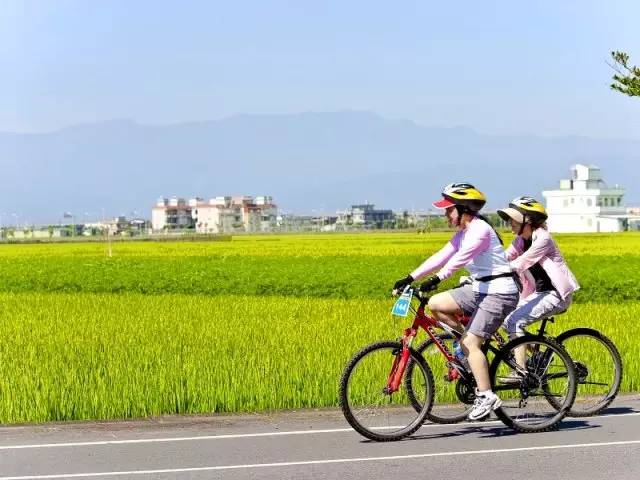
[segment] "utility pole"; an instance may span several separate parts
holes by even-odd
[[[110,231],[109,225],[107,225],[105,215],[105,210],[106,209],[102,208],[102,223],[106,231],[107,243],[107,254],[110,259],[112,256],[112,249]]]

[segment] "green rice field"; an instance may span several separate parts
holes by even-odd
[[[128,418],[173,413],[247,412],[265,410],[337,406],[337,382],[347,360],[367,342],[399,336],[404,323],[388,314],[394,301],[389,297],[390,286],[448,240],[450,234],[367,234],[295,235],[234,237],[231,242],[134,242],[113,244],[113,257],[108,258],[106,246],[98,243],[75,244],[0,245],[0,423],[38,422],[55,420]],[[617,344],[625,365],[622,391],[640,391],[639,363],[640,313],[640,235],[632,233],[617,234],[567,235],[556,237],[582,287],[569,311],[550,327],[552,334],[576,325],[599,328]]]

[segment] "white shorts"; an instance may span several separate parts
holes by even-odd
[[[526,327],[535,322],[544,318],[564,311],[571,305],[572,297],[570,294],[564,301],[560,296],[556,290],[543,292],[535,292],[519,302],[515,310],[510,313],[506,318],[503,325],[511,337],[523,334]]]

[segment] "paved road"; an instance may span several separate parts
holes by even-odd
[[[538,478],[632,480],[640,479],[640,396],[619,399],[602,417],[566,420],[559,431],[539,434],[515,434],[495,420],[476,424],[465,423],[451,426],[426,425],[407,441],[381,444],[367,441],[351,430],[337,411],[311,411],[258,415],[194,417],[172,417],[136,422],[74,423],[50,425],[0,428],[0,480],[81,478],[116,479],[279,479],[283,478],[358,479],[390,478],[397,475],[420,478],[491,479]]]

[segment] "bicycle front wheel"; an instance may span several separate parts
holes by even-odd
[[[620,388],[623,368],[621,356],[613,342],[607,337],[598,331],[590,328],[576,328],[565,331],[557,337],[556,341],[562,345],[573,360],[577,378],[577,392],[576,399],[569,413],[570,416],[581,417],[594,415],[605,409],[615,398]]]
[[[503,401],[502,407],[494,411],[499,419],[508,426],[520,432],[539,432],[555,429],[563,418],[569,413],[576,396],[576,375],[572,359],[560,344],[551,339],[531,336],[524,336],[507,343],[494,358],[490,368],[490,376],[493,389]],[[519,365],[516,359],[521,358],[524,353],[525,365]]]
[[[383,341],[367,346],[355,355],[346,367],[340,381],[339,397],[342,410],[347,421],[358,433],[374,441],[389,441],[398,440],[412,434],[421,427],[433,403],[433,379],[431,371],[422,357],[411,348],[409,363],[415,364],[411,370],[407,369],[397,391],[390,394],[387,387],[390,372],[397,366],[402,350],[402,343],[393,341]],[[411,394],[422,406],[418,409],[414,408],[406,389],[406,375],[412,376],[409,382],[412,389]]]

